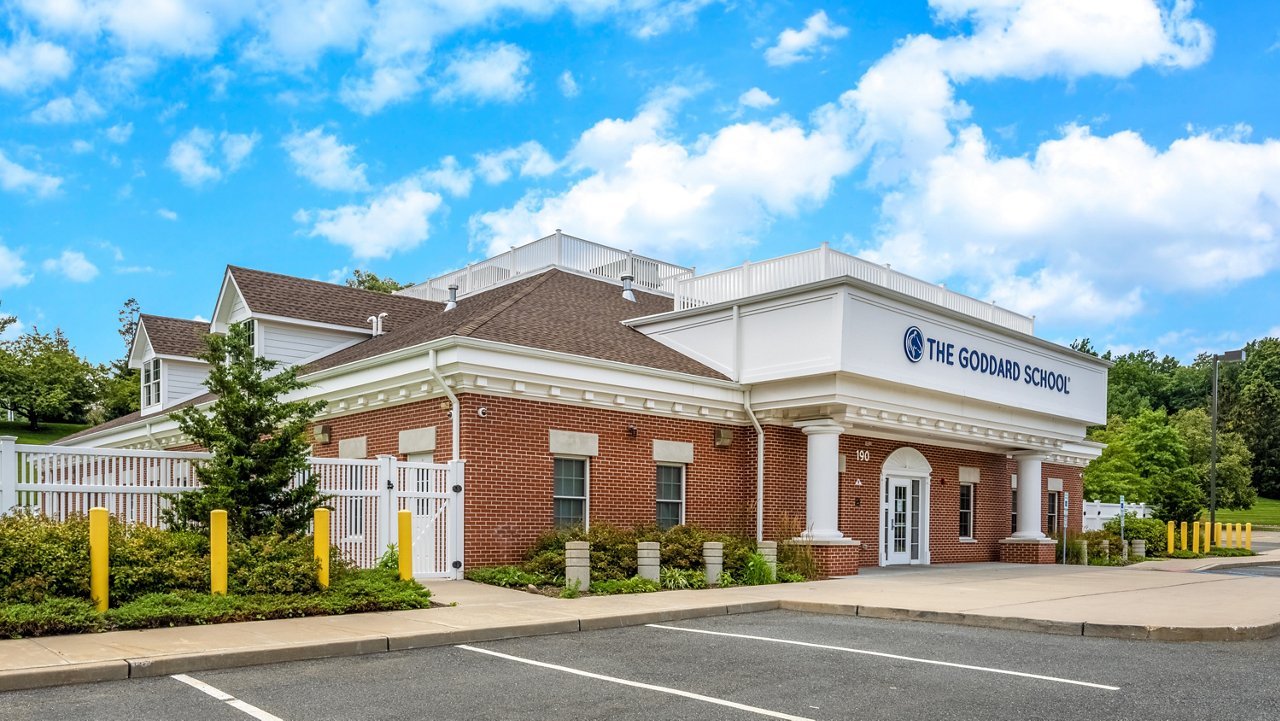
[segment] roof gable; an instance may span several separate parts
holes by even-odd
[[[130,354],[130,362],[141,361],[150,351],[154,351],[155,355],[185,358],[196,360],[206,350],[205,337],[208,333],[208,323],[199,321],[144,314],[140,314],[138,328],[133,349]]]
[[[419,320],[422,316],[442,311],[443,304],[411,297],[388,294],[229,265],[219,307],[228,294],[228,286],[234,285],[253,316],[270,316],[312,324],[371,332],[368,317],[385,313],[384,332]]]

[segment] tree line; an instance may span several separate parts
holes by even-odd
[[[1159,357],[1149,349],[1114,356],[1109,352],[1100,356],[1115,363],[1109,372],[1107,425],[1089,430],[1089,438],[1109,445],[1084,471],[1085,497],[1115,503],[1123,494],[1127,501],[1152,503],[1161,517],[1176,520],[1193,520],[1209,504],[1213,357],[1203,353],[1187,365],[1170,356]],[[1249,509],[1258,497],[1280,498],[1280,339],[1267,337],[1247,343],[1244,362],[1219,364],[1218,457],[1216,467],[1218,508]],[[1074,349],[1097,356],[1088,338],[1071,344]]]

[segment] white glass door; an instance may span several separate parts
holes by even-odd
[[[913,547],[918,543],[918,532],[916,528],[919,521],[918,511],[913,513],[911,486],[913,481],[893,479],[885,483],[882,535],[886,565],[899,564],[911,563]]]

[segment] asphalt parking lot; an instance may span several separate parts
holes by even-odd
[[[1274,717],[1274,669],[1280,660],[1280,639],[1259,642],[1178,644],[1057,636],[942,625],[775,611],[617,629],[355,657],[193,673],[186,676],[135,680],[0,694],[0,717],[16,720],[81,719],[301,720],[354,719],[833,719],[1253,719]]]

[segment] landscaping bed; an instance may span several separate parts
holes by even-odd
[[[100,613],[90,601],[89,578],[88,521],[80,516],[61,522],[22,512],[0,519],[0,637],[21,637],[379,611],[429,608],[431,595],[420,583],[399,580],[394,553],[387,554],[376,569],[357,569],[345,562],[337,548],[331,550],[330,587],[320,588],[310,536],[275,534],[231,541],[229,552],[228,594],[210,595],[209,538],[197,532],[172,531],[115,522],[110,523],[110,608]]]

